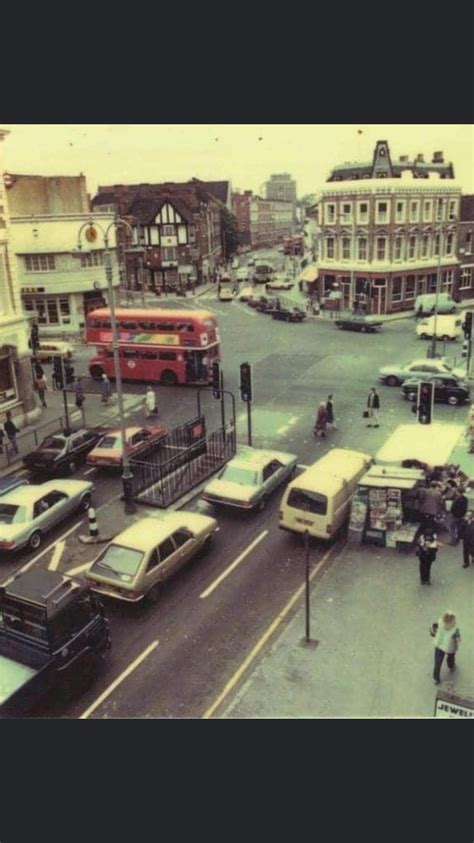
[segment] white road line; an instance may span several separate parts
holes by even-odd
[[[94,710],[128,677],[147,657],[158,645],[160,641],[156,640],[149,645],[134,662],[131,663],[123,672],[106,690],[95,702],[80,715],[79,719],[87,719]]]
[[[288,424],[286,424],[284,425],[278,429],[277,428],[276,434],[279,435],[280,435],[287,432],[288,428]]]
[[[65,541],[58,541],[55,546],[51,560],[48,566],[48,570],[52,571],[56,571],[59,565],[65,546]]]
[[[78,575],[89,568],[92,562],[88,562],[86,563],[73,569],[70,569],[66,572],[68,576],[76,576]]]
[[[311,466],[300,464],[299,465],[298,463],[297,468],[302,469],[307,469]]]
[[[200,599],[206,599],[219,585],[240,563],[263,538],[268,534],[269,530],[264,530],[234,561],[205,591],[200,594]]]
[[[80,521],[63,534],[54,542],[48,546],[43,550],[16,572],[17,575],[26,571],[31,567],[43,556],[49,552],[55,547],[56,543],[62,541],[73,532],[83,523]]]
[[[83,472],[85,474],[83,475],[88,475],[97,470],[95,469],[97,468],[93,467]]]

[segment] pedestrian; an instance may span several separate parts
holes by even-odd
[[[428,488],[421,488],[419,494],[419,510],[422,517],[422,525],[423,529],[429,529],[434,533],[443,521],[446,512],[444,500],[436,481],[432,481]]]
[[[3,448],[3,442],[5,434],[3,428],[0,427],[0,454],[2,454],[4,453]]]
[[[450,673],[456,669],[455,660],[455,655],[458,649],[461,639],[460,631],[456,623],[456,618],[454,613],[450,610],[446,610],[438,621],[432,624],[429,632],[434,639],[434,664],[433,679],[435,684],[440,684],[440,670],[446,654],[447,662]]]
[[[103,404],[108,405],[112,392],[112,388],[111,383],[107,375],[103,372],[101,383],[101,400]]]
[[[7,436],[12,447],[13,453],[18,454],[19,452],[16,440],[16,436],[19,432],[18,428],[17,428],[12,419],[11,411],[6,411],[6,421],[4,424],[4,430]]]
[[[337,430],[335,422],[334,413],[333,398],[333,394],[329,394],[326,402],[327,418],[327,424],[330,425],[333,430]]]
[[[379,427],[378,416],[378,412],[380,408],[380,400],[376,390],[373,386],[370,390],[367,401],[368,414],[368,418],[367,427]]]
[[[75,396],[75,404],[78,409],[81,410],[84,403],[85,399],[80,376],[78,376],[74,381],[73,388]]]
[[[34,369],[35,379],[39,379],[43,377],[44,377],[44,370],[41,364],[38,360],[34,359],[33,363],[34,367]]]
[[[465,518],[460,521],[458,528],[458,534],[463,544],[463,568],[468,568],[472,562],[474,565],[474,514],[470,509],[466,514]]]
[[[452,545],[457,545],[460,539],[459,534],[459,529],[461,522],[466,514],[468,507],[468,501],[466,496],[464,493],[464,488],[460,487],[459,489],[453,488],[453,494],[451,506],[449,514],[449,521],[450,539]]]
[[[431,566],[436,559],[438,549],[441,545],[437,542],[437,534],[428,529],[421,534],[418,542],[418,546],[416,551],[419,561],[419,565],[420,581],[422,585],[430,585]]]
[[[469,453],[474,453],[474,405],[472,405],[469,411],[465,431],[465,437],[469,437]]]
[[[158,410],[156,398],[155,394],[150,384],[147,390],[145,397],[145,415],[148,419],[148,417],[153,414],[158,414]]]
[[[314,435],[317,437],[320,432],[322,437],[326,437],[327,413],[326,404],[324,401],[320,403],[318,410],[314,428]]]
[[[45,399],[45,394],[47,387],[47,383],[44,374],[40,377],[36,377],[36,385],[38,393],[42,406],[46,409],[47,405]]]

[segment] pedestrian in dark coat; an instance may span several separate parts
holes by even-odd
[[[107,375],[104,373],[102,374],[101,389],[101,399],[102,403],[108,405],[112,392],[112,386],[110,381]]]
[[[420,581],[422,585],[430,585],[431,566],[436,559],[438,549],[441,545],[437,542],[437,534],[427,530],[420,536],[416,553],[419,560],[419,565]]]
[[[327,415],[326,402],[321,402],[319,406],[314,428],[314,433],[317,437],[320,432],[322,437],[326,436]]]
[[[370,390],[367,401],[367,406],[369,415],[367,425],[369,427],[379,427],[378,416],[378,411],[380,408],[380,400],[375,388],[373,386]]]
[[[83,391],[80,377],[77,377],[74,381],[73,387],[75,395],[75,404],[78,409],[82,409],[83,404],[85,400],[85,397]]]
[[[34,363],[34,371],[35,377],[36,379],[43,378],[44,376],[44,370],[40,362],[35,360]]]
[[[7,411],[6,416],[6,421],[4,424],[4,430],[10,442],[12,449],[15,454],[19,453],[18,447],[16,441],[16,436],[19,432],[19,430],[14,423],[11,417],[11,411]]]
[[[472,562],[474,565],[474,514],[472,511],[468,511],[465,518],[459,523],[459,535],[463,544],[463,567],[467,569]]]
[[[331,425],[332,429],[336,430],[336,427],[334,415],[333,398],[333,394],[330,394],[326,402],[327,418],[327,424]]]
[[[47,405],[45,399],[45,394],[47,387],[46,379],[44,375],[37,378],[36,381],[36,385],[38,393],[42,406],[46,409]]]
[[[455,545],[460,541],[459,532],[460,525],[466,514],[468,506],[468,501],[463,488],[458,489],[454,489],[450,513],[449,524],[451,540],[451,544]]]

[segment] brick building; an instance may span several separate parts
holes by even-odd
[[[459,298],[464,299],[469,299],[474,298],[474,253],[473,249],[474,229],[474,195],[466,195],[461,197],[461,205],[458,240],[459,270],[457,290]]]
[[[235,191],[232,195],[232,212],[236,218],[241,244],[243,247],[251,245],[251,213],[250,213],[252,194],[252,190],[248,190],[241,193]]]
[[[252,196],[250,203],[250,233],[251,245],[255,248],[271,246],[282,242],[284,238],[292,234],[294,226],[294,205],[290,202],[264,199],[259,196]]]

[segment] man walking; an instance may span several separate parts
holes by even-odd
[[[458,529],[458,536],[462,539],[463,547],[463,568],[468,568],[472,561],[474,565],[474,514],[472,511],[468,511],[465,518],[460,521]]]
[[[20,432],[12,420],[11,411],[6,411],[6,421],[4,424],[4,429],[7,436],[11,445],[13,453],[18,454],[19,452],[18,447],[16,441],[16,435]]]
[[[369,427],[379,427],[378,416],[378,412],[380,408],[380,401],[376,390],[373,386],[370,390],[367,401],[367,406],[369,415],[367,425]]]
[[[459,646],[461,639],[460,631],[456,624],[456,618],[453,612],[446,610],[438,621],[431,626],[430,633],[434,639],[434,663],[433,680],[435,684],[440,684],[440,670],[446,654],[447,662],[450,673],[456,669],[455,660],[455,654]]]
[[[468,501],[463,488],[453,489],[453,498],[450,513],[449,524],[451,544],[456,545],[459,541],[459,531],[460,525],[466,514],[468,506]]]
[[[112,392],[112,388],[111,383],[107,375],[104,373],[102,374],[101,389],[101,400],[104,405],[108,405]]]
[[[75,396],[75,403],[77,408],[81,411],[85,398],[84,393],[82,387],[81,378],[79,375],[74,381],[73,388]]]

